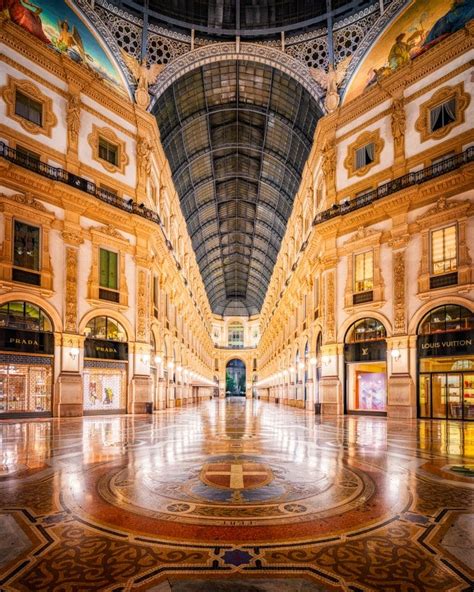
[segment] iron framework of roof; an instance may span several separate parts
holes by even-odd
[[[310,150],[317,121],[322,114],[316,102],[299,83],[284,73],[267,65],[253,62],[224,60],[197,68],[179,78],[158,98],[153,110],[159,126],[162,142],[168,159],[212,310],[215,314],[252,315],[260,311],[300,181],[302,170]]]
[[[239,0],[113,0],[114,4],[142,17],[146,21],[155,24],[166,24],[174,28],[185,30],[193,29],[207,36],[233,37],[238,36],[250,38],[274,36],[284,32],[297,32],[324,25],[331,20],[344,18],[370,4],[371,0]]]

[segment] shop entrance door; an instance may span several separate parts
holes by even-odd
[[[473,404],[474,400],[471,385],[474,385],[474,375],[466,373],[442,373],[420,374],[420,417],[430,417],[438,419],[474,419]]]

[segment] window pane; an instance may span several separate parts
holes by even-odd
[[[372,250],[367,252],[358,254],[354,256],[354,292],[360,292],[369,291],[373,289],[373,254]]]
[[[19,267],[39,271],[40,267],[40,229],[18,221],[14,221],[14,248],[13,265]]]
[[[105,249],[100,249],[100,286],[106,288],[117,290],[118,283],[117,279],[117,267],[118,257],[117,253],[112,252]]]
[[[40,126],[42,125],[42,104],[17,90],[15,94],[15,113],[20,116]]]
[[[116,166],[118,162],[118,147],[115,145],[100,137],[99,142],[99,158],[107,161]]]
[[[432,274],[442,274],[457,269],[457,229],[455,224],[446,228],[432,231],[431,236],[431,252]]]

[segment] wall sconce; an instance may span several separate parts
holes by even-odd
[[[167,365],[169,369],[172,369],[174,366],[174,361],[170,360],[172,361],[169,361]]]
[[[157,355],[154,358],[155,364],[159,365],[160,364],[162,363],[162,359],[161,356]]]
[[[69,352],[69,356],[70,356],[72,360],[74,360],[78,357],[79,353],[79,348],[75,347],[71,347]]]
[[[300,362],[298,365],[299,369],[302,370],[306,367],[305,366],[304,362]]]
[[[181,372],[182,368],[182,367],[178,365],[176,368],[177,373],[178,372]]]
[[[391,356],[394,361],[398,361],[401,357],[401,353],[399,349],[395,349],[391,350]]]
[[[310,360],[310,364],[314,366],[315,365],[317,364],[317,358],[315,357],[311,357]]]
[[[289,370],[290,373],[295,371],[295,368],[292,366],[290,366],[288,370]]]
[[[331,359],[330,356],[326,355],[324,356],[322,356],[322,361],[325,366],[329,365]]]
[[[142,354],[140,358],[141,363],[145,365],[149,364],[150,360],[150,355],[146,354]]]

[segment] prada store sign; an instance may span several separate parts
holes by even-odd
[[[344,357],[346,362],[380,361],[385,360],[386,358],[386,340],[378,340],[376,341],[372,341],[353,343],[344,345]]]
[[[53,333],[48,333],[18,330],[6,328],[0,328],[0,350],[5,351],[42,354],[54,354],[54,337]]]
[[[418,357],[455,356],[459,356],[474,355],[474,330],[466,331],[459,331],[435,334],[423,335],[419,336],[417,341]]]
[[[114,360],[128,360],[128,343],[95,339],[86,339],[84,346],[84,354],[85,358],[96,358]]]

